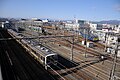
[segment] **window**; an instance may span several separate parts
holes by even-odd
[[[42,61],[45,61],[45,58],[41,56],[42,57],[40,57]]]
[[[118,39],[118,42],[120,42],[120,36]]]

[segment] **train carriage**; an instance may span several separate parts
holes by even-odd
[[[36,46],[30,45],[30,43],[24,41],[24,45],[30,49],[33,53],[34,57],[38,59],[42,65],[44,65],[47,70],[47,65],[49,65],[49,66],[53,64],[57,64],[58,58],[56,53],[50,50],[42,45],[34,45]],[[23,41],[23,40],[22,39],[22,41]]]
[[[96,42],[99,41],[99,37],[98,36],[91,33],[87,34],[85,34],[82,32],[80,32],[80,34],[83,38],[87,38],[88,40]]]
[[[49,66],[53,64],[57,64],[58,59],[57,54],[49,49],[42,45],[37,43],[37,45],[35,45],[31,42],[36,42],[28,39],[25,39],[21,36],[19,35],[18,37],[18,34],[12,30],[8,30],[8,31],[13,37],[18,38],[19,38],[19,37],[24,39],[20,40],[19,44],[20,42],[24,48],[29,52],[30,52],[30,56],[31,55],[36,59],[44,66],[45,66],[45,69],[47,69],[48,64]]]

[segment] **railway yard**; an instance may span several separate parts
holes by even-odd
[[[111,77],[113,68],[114,58],[113,54],[108,54],[108,53],[104,51],[105,47],[105,45],[98,42],[95,42],[87,40],[88,41],[93,43],[95,47],[89,48],[91,47],[86,47],[86,45],[82,45],[82,41],[84,40],[81,36],[74,32],[66,30],[55,29],[50,26],[43,26],[46,31],[46,33],[41,33],[38,31],[31,31],[30,27],[25,30],[18,33],[15,31],[11,29],[6,30],[2,29],[0,31],[0,36],[3,41],[2,40],[0,41],[1,69],[3,73],[3,79],[6,80],[10,80],[8,79],[15,80],[39,80],[43,79],[48,80],[111,80]],[[114,75],[114,79],[116,80],[120,80],[120,58],[118,57],[115,63]],[[55,53],[55,56],[47,56],[52,53]],[[44,53],[47,53],[45,57],[44,57],[40,55]],[[9,40],[3,40],[7,38],[8,39],[9,37]],[[21,41],[24,40],[24,42]],[[57,58],[56,56],[57,53]]]
[[[49,80],[54,80],[54,78],[46,71],[45,70],[42,66],[41,64],[40,64],[31,57],[25,49],[23,49],[23,47],[14,40],[12,42],[12,40],[10,41],[1,41],[0,44],[0,48],[1,54],[0,52],[1,58],[1,69],[3,77],[3,80],[38,80],[42,79]],[[1,36],[0,37],[4,37],[4,38],[11,37],[6,31],[2,30],[0,30],[0,32]]]

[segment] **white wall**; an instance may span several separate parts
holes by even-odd
[[[76,30],[80,29],[79,28],[79,24],[66,23],[65,26],[65,28]]]
[[[90,26],[91,30],[96,30],[97,28],[97,24],[94,24],[90,23]]]

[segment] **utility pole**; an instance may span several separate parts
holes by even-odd
[[[33,21],[31,21],[31,35],[33,38],[33,31],[34,27],[33,26]],[[31,43],[32,39],[31,41],[30,39],[30,45]]]
[[[86,28],[88,27],[84,28],[84,32],[83,36],[85,37],[85,43],[84,41],[85,45],[85,50],[84,52],[85,56],[86,59],[87,55],[87,44],[88,32],[88,28]]]
[[[73,54],[74,42],[74,35],[72,38],[71,49],[71,53],[70,60],[73,61]]]
[[[38,36],[40,36],[40,26],[38,29]],[[39,44],[40,42],[40,38],[38,38],[39,40]]]
[[[77,35],[77,40],[79,43],[79,30],[78,28]]]
[[[105,33],[105,47],[104,51],[106,52],[107,46],[107,33]]]
[[[63,34],[65,37],[65,23],[63,23],[64,28],[63,31],[64,31]]]
[[[84,30],[86,31],[85,35],[86,33],[85,38],[85,45],[86,43],[85,48],[85,59],[87,56],[87,43],[88,33],[88,29]]]
[[[114,76],[116,65],[117,57],[119,44],[119,37],[116,44],[116,45],[114,58],[112,68],[110,75],[110,79],[108,80],[114,80]]]
[[[108,32],[106,33],[105,34],[105,50],[104,48],[105,52],[107,52],[108,41],[108,37],[109,38],[111,34]]]

